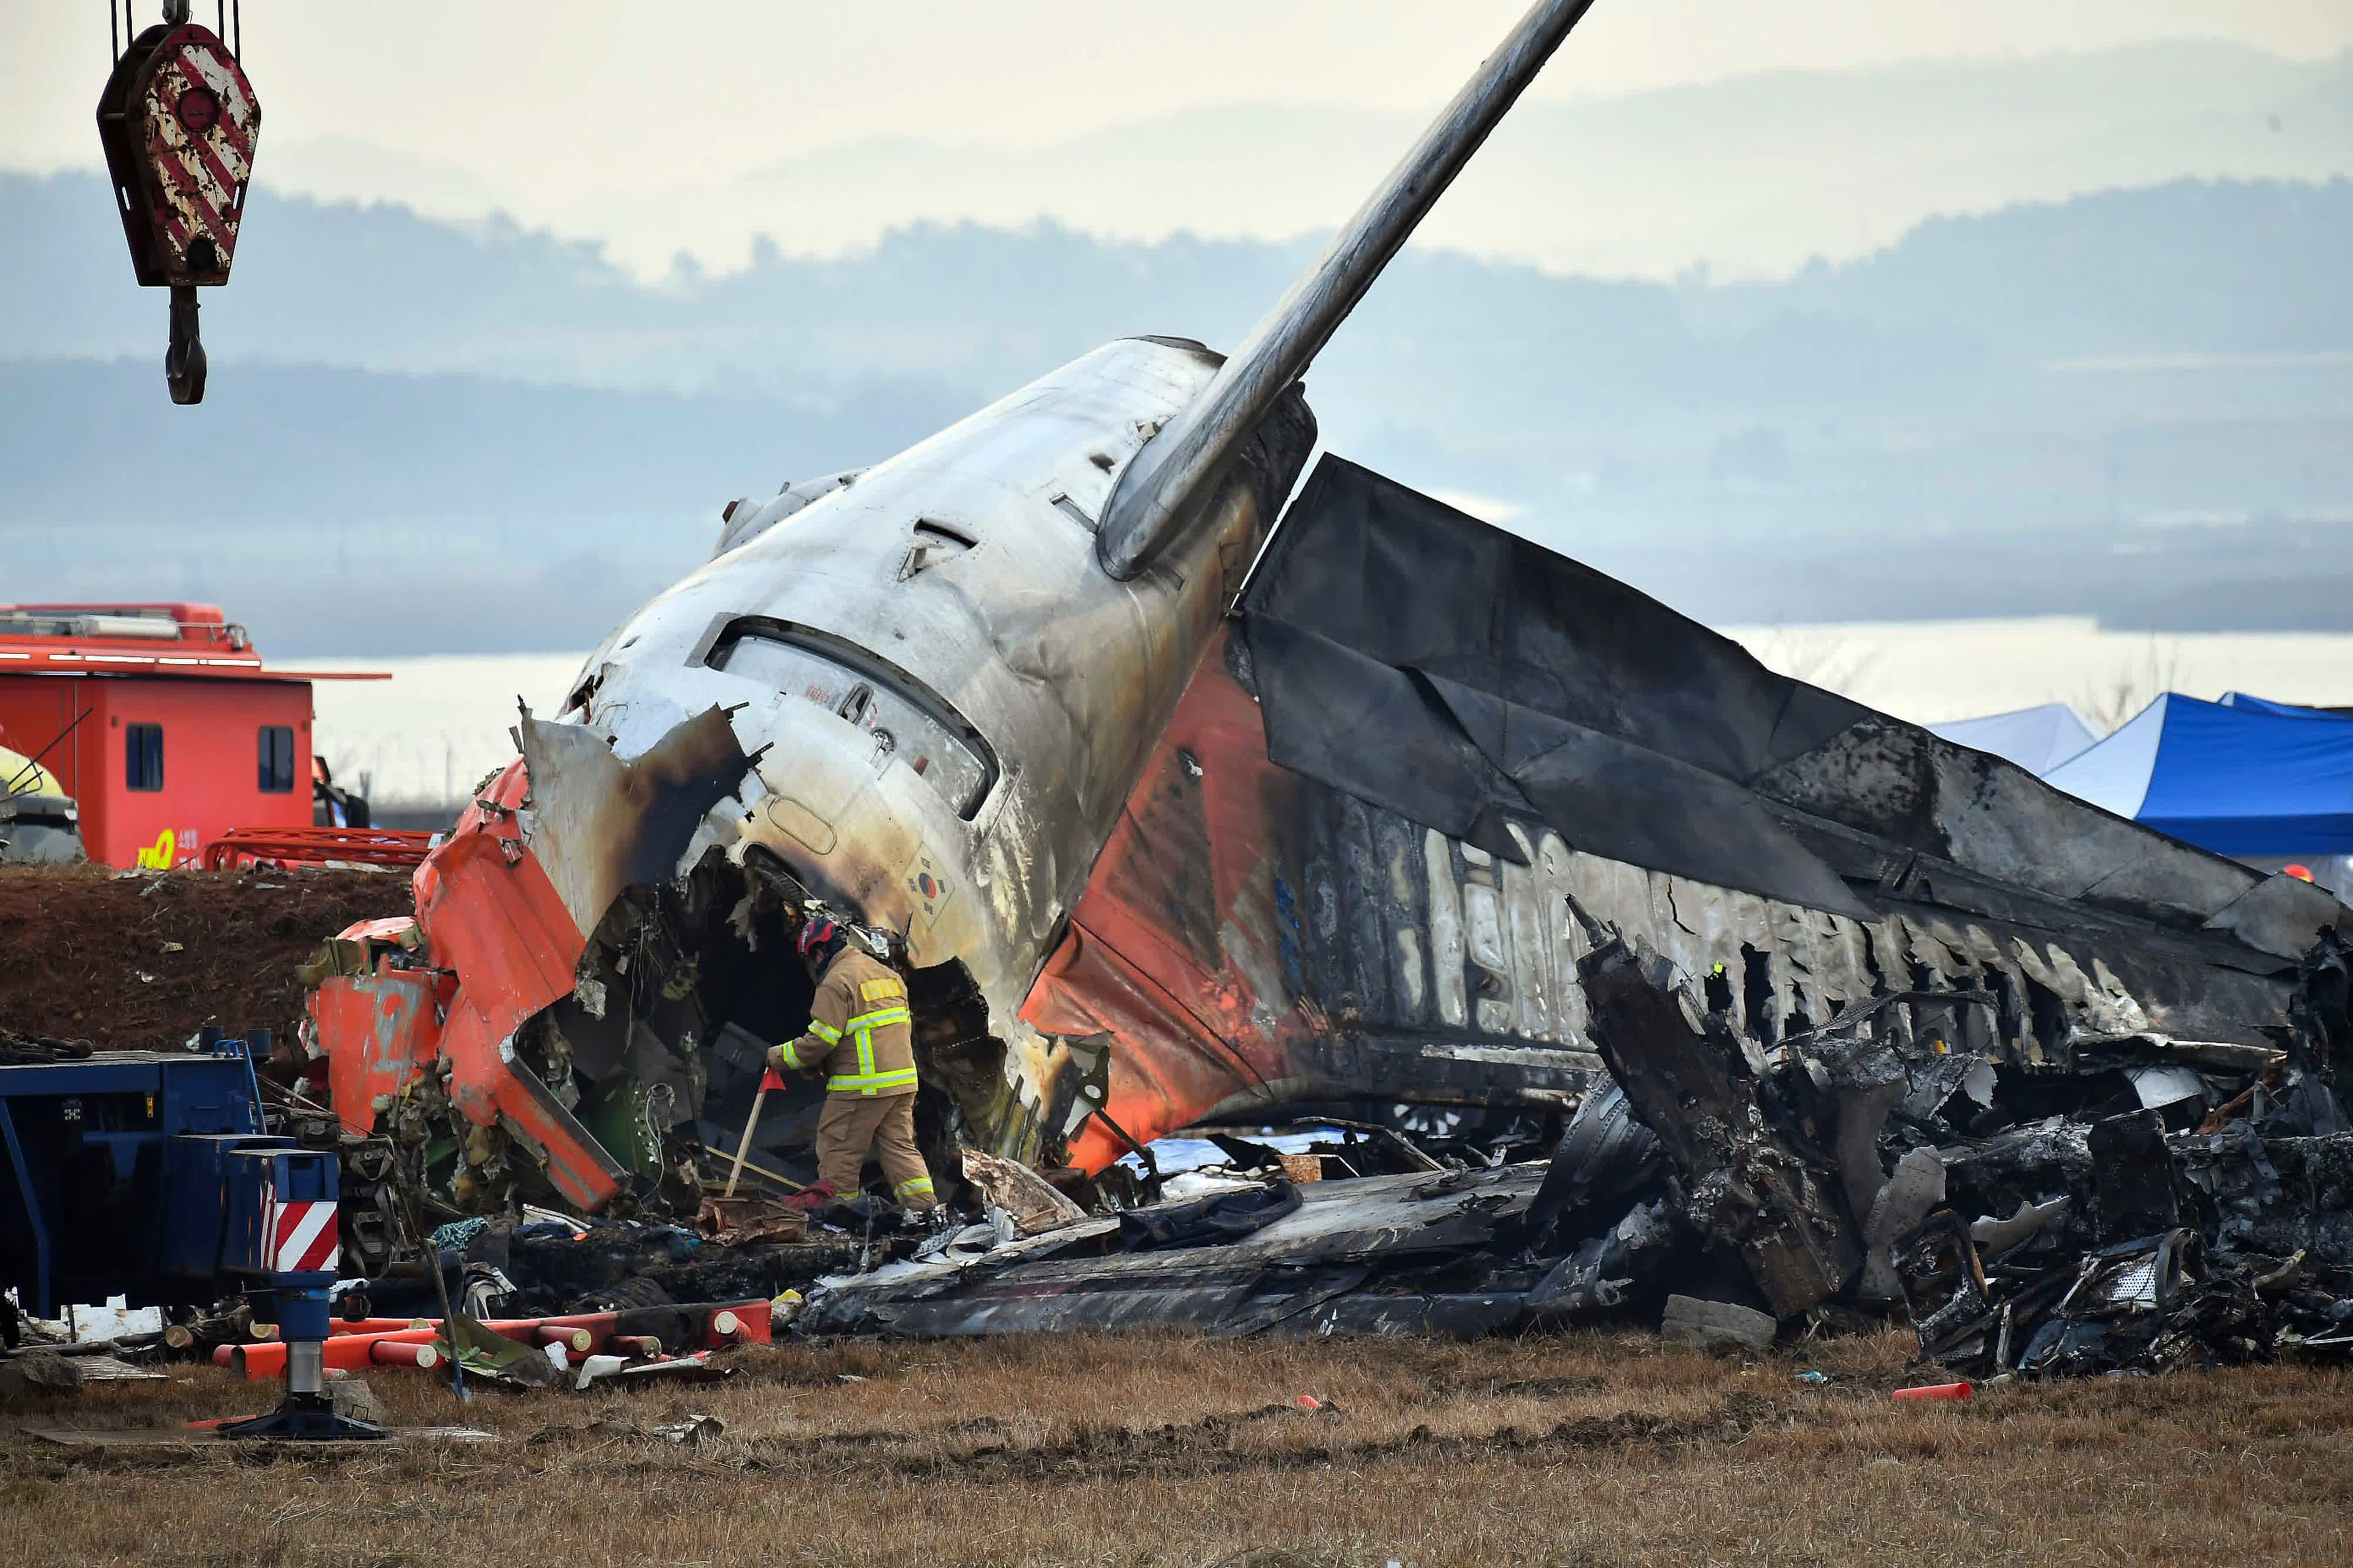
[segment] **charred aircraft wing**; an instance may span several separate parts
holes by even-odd
[[[2311,885],[2258,873],[2075,801],[2013,766],[1765,668],[1736,645],[1610,578],[1348,462],[1327,456],[1284,516],[1224,633],[1208,647],[1022,1014],[1040,1033],[1108,1046],[1108,1099],[1073,1156],[1090,1166],[1190,1121],[1305,1101],[1556,1106],[1598,1075],[1576,961],[1589,943],[1576,910],[1671,955],[1759,1048],[1894,994],[1951,992],[1985,1002],[1905,1002],[1888,1009],[1905,1039],[1955,1060],[2059,1067],[2085,1041],[2138,1033],[2257,1046],[2286,1025],[2298,959],[2348,912]]]

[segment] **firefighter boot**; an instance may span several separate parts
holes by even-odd
[[[828,1183],[820,1181],[800,1192],[780,1199],[781,1205],[813,1215],[833,1201],[837,1194],[834,1187]]]

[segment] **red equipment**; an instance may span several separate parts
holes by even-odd
[[[386,675],[268,669],[243,626],[228,623],[216,605],[174,603],[122,605],[0,605],[0,731],[43,763],[78,802],[85,851],[94,862],[159,868],[200,863],[205,846],[233,829],[309,830],[313,820],[311,681],[326,679],[381,679]]]
[[[482,1326],[502,1337],[533,1346],[557,1342],[576,1353],[598,1347],[611,1353],[643,1359],[663,1358],[659,1340],[620,1331],[623,1321],[638,1314],[608,1311],[535,1319],[491,1321]],[[341,1323],[325,1342],[323,1363],[327,1369],[361,1370],[372,1365],[402,1364],[431,1365],[430,1362],[412,1360],[406,1347],[432,1345],[440,1336],[439,1321],[367,1320],[368,1324],[395,1323],[388,1329]],[[733,1344],[771,1342],[772,1302],[757,1299],[736,1303],[691,1305],[658,1310],[667,1313],[684,1312],[699,1328],[693,1336],[701,1349],[722,1349]],[[234,1369],[248,1379],[283,1375],[287,1363],[287,1346],[280,1342],[269,1341],[216,1347],[212,1353],[213,1364]]]
[[[237,827],[212,839],[203,849],[203,866],[214,871],[259,862],[318,864],[337,862],[410,868],[419,864],[442,835],[427,831],[310,826],[298,828]]]

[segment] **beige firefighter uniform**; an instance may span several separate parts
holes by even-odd
[[[919,1082],[912,1047],[912,1016],[903,982],[898,974],[862,951],[847,945],[828,963],[818,984],[806,1033],[771,1051],[771,1062],[780,1069],[824,1073],[828,1092],[816,1137],[819,1180],[845,1196],[859,1191],[860,1169],[870,1151],[877,1156],[894,1197],[909,1209],[930,1209],[937,1205],[933,1183],[915,1142],[913,1110]]]

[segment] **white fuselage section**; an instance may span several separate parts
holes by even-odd
[[[1015,1016],[1146,756],[1272,521],[1246,485],[1230,484],[1206,521],[1145,576],[1122,584],[1097,567],[1093,528],[1117,474],[1152,434],[1209,380],[1219,362],[1198,346],[1127,339],[1093,352],[849,481],[788,492],[728,531],[739,542],[629,617],[589,659],[565,717],[600,731],[628,760],[691,715],[721,705],[756,766],[758,786],[712,814],[705,832],[772,850],[806,883],[871,923],[902,931],[916,964],[962,959],[989,1001],[992,1030],[1022,1055],[1024,1032]]]

